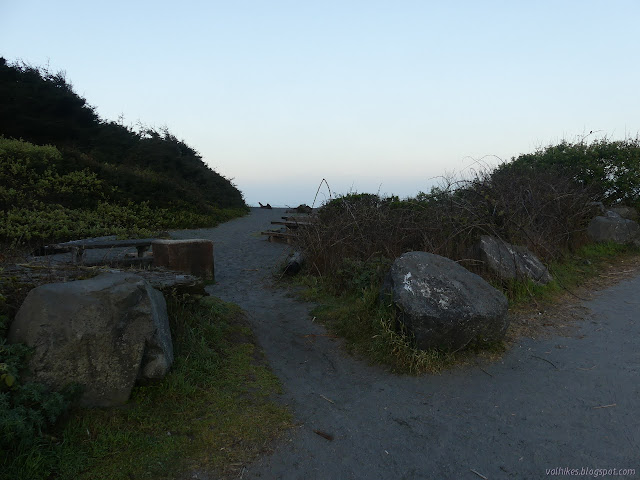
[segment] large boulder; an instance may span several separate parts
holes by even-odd
[[[124,273],[107,273],[88,280],[43,285],[32,290],[27,296],[10,328],[8,337],[9,343],[24,343],[35,349],[28,365],[33,379],[58,389],[69,383],[79,383],[85,388],[79,405],[102,407],[120,405],[128,400],[132,389],[137,380],[155,380],[164,377],[173,362],[173,350],[165,300],[162,294],[141,277]]]
[[[499,277],[506,280],[519,279],[530,279],[536,283],[544,285],[550,282],[553,279],[548,270],[542,262],[530,251],[525,247],[512,245],[495,237],[487,235],[483,235],[475,245],[471,248],[471,256],[476,259],[482,262],[485,268]]]
[[[617,212],[609,210],[605,214],[605,216],[596,216],[590,223],[587,229],[588,236],[595,242],[605,242],[612,241],[619,244],[637,243],[640,242],[640,228],[637,222],[624,218]]]
[[[436,255],[424,252],[408,252],[395,260],[386,278],[382,288],[383,296],[390,296],[398,311],[398,318],[415,337],[418,347],[422,349],[437,348],[448,350],[456,350],[473,343],[480,344],[489,344],[501,340],[505,335],[509,322],[507,316],[508,302],[505,296],[490,285],[479,276],[470,272],[452,260]]]

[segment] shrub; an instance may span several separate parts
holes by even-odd
[[[392,198],[367,198],[364,202],[349,195],[334,200],[321,208],[314,223],[308,228],[301,231],[298,241],[315,273],[336,276],[343,268],[344,259],[367,262],[380,257],[392,259],[407,251],[416,250],[429,252],[457,260],[467,259],[469,248],[484,234],[497,236],[511,243],[525,245],[544,259],[557,258],[565,250],[581,244],[592,210],[586,205],[593,197],[586,187],[575,187],[569,182],[548,172],[539,171],[535,175],[521,176],[503,173],[498,181],[490,176],[479,176],[465,183],[434,190],[431,194],[422,194],[415,198],[402,201]]]
[[[397,197],[384,198],[370,194],[348,194],[332,200],[321,207],[312,226],[301,231],[298,240],[315,274],[331,276],[339,284],[344,260],[367,262],[377,257],[394,258],[409,250],[426,251],[460,261],[467,259],[470,247],[484,234],[494,235],[512,244],[524,245],[546,261],[554,260],[586,243],[585,229],[595,212],[589,204],[595,201],[614,203],[638,204],[640,193],[640,141],[608,142],[604,140],[590,144],[575,144],[563,143],[529,155],[523,155],[492,171],[476,172],[471,179],[447,183],[415,197],[400,201]]]
[[[114,234],[124,236],[151,236],[154,231],[177,228],[209,227],[246,213],[245,208],[235,208],[221,209],[211,205],[205,205],[198,208],[181,203],[169,204],[164,208],[156,205],[155,195],[150,195],[148,200],[136,202],[118,199],[113,188],[103,182],[97,174],[86,169],[59,173],[57,165],[64,160],[57,148],[49,146],[36,146],[29,143],[0,137],[0,239],[13,244],[40,243]],[[155,178],[151,172],[142,172]]]
[[[55,203],[64,205],[68,207],[91,206],[104,196],[104,186],[94,173],[87,170],[75,171],[64,174],[60,174],[56,169],[56,163],[62,160],[61,154],[55,147],[47,146],[40,147],[21,141],[0,138],[0,210],[18,207],[29,207],[38,202]]]
[[[10,391],[0,391],[0,446],[4,452],[32,446],[36,442],[53,427],[59,418],[68,410],[71,401],[80,392],[77,386],[70,387],[61,392],[54,392],[47,389],[42,383],[30,382],[24,384],[13,384]],[[4,347],[0,345],[0,355],[7,356],[11,360],[11,352],[7,352]]]
[[[525,173],[535,169],[549,169],[572,180],[581,185],[587,186],[594,190],[599,199],[609,205],[623,204],[640,206],[640,137],[618,141],[611,141],[604,139],[588,143],[582,141],[574,143],[564,141],[529,154],[521,155],[498,169],[497,173],[518,170]]]

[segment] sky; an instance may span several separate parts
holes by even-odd
[[[412,196],[441,182],[443,177],[460,177],[560,141],[602,138],[617,140],[637,136],[640,131],[640,4],[637,0],[439,1],[379,1],[375,0],[271,1],[66,1],[0,0],[0,57],[65,72],[67,79],[104,120],[119,121],[128,126],[164,127],[201,154],[205,162],[240,188],[248,204],[267,203],[276,206],[322,203],[332,195],[359,192]]]

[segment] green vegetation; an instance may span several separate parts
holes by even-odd
[[[546,285],[538,285],[531,281],[515,281],[498,283],[494,281],[494,285],[507,293],[511,308],[526,308],[534,298],[537,302],[552,302],[559,297],[580,287],[594,278],[611,262],[618,262],[640,254],[640,249],[631,245],[621,245],[608,242],[587,244],[573,252],[568,253],[560,260],[551,262],[547,267],[553,276],[553,280]]]
[[[174,342],[175,362],[170,373],[159,384],[136,387],[129,403],[123,408],[75,410],[53,429],[46,429],[45,424],[51,425],[67,405],[62,399],[40,390],[21,394],[19,378],[12,387],[4,385],[0,391],[0,431],[2,443],[2,477],[15,480],[62,479],[183,478],[185,470],[194,469],[231,473],[235,465],[241,465],[262,452],[264,445],[290,425],[290,418],[285,408],[274,403],[270,397],[280,391],[279,383],[262,359],[238,307],[212,298],[205,298],[198,302],[175,298],[169,302],[170,320]]]
[[[640,207],[640,141],[632,139],[620,142],[564,143],[513,159],[493,171],[477,172],[471,179],[448,183],[406,200],[369,194],[349,194],[329,201],[319,210],[314,223],[300,232],[298,242],[305,255],[307,276],[302,279],[310,297],[323,305],[315,314],[346,341],[352,350],[396,371],[413,373],[437,371],[448,365],[462,361],[472,352],[424,352],[416,349],[412,340],[395,319],[393,309],[379,304],[379,293],[383,274],[391,260],[408,251],[426,251],[453,259],[486,279],[506,294],[512,305],[520,306],[534,299],[541,301],[551,299],[593,277],[607,260],[639,253],[634,247],[610,244],[591,245],[585,232],[589,222],[598,211],[593,202]],[[496,236],[512,244],[526,246],[548,265],[555,280],[544,287],[523,281],[506,281],[496,278],[469,259],[470,248],[485,234]],[[502,350],[497,344],[488,354]]]
[[[58,166],[62,160],[62,155],[55,146],[36,146],[23,141],[0,138],[0,239],[17,245],[37,241],[43,242],[114,234],[124,236],[148,236],[160,230],[198,226],[212,226],[245,213],[244,208],[226,209],[210,207],[207,212],[179,210],[154,206],[151,199],[137,203],[119,201],[113,198],[115,189],[87,168],[66,173],[61,172]]]
[[[80,237],[114,234],[125,236],[145,236],[162,229],[209,227],[246,213],[247,209],[241,194],[232,182],[210,169],[195,151],[166,130],[143,128],[136,131],[113,122],[101,120],[83,98],[76,95],[62,73],[52,74],[45,70],[23,65],[10,65],[0,58],[0,156],[0,242],[18,245],[67,240]]]
[[[7,276],[0,279],[0,477],[14,480],[65,479],[178,478],[191,468],[229,474],[262,451],[269,441],[290,425],[289,413],[270,398],[280,390],[277,378],[268,370],[238,307],[210,298],[196,302],[190,297],[168,299],[175,359],[171,372],[159,383],[135,387],[130,403],[120,408],[83,410],[71,408],[80,388],[72,385],[60,392],[51,392],[42,385],[28,381],[25,368],[30,350],[23,345],[6,343],[7,328],[31,286]],[[114,234],[124,237],[149,236],[166,229],[209,227],[247,213],[242,195],[231,181],[208,168],[197,152],[166,131],[141,127],[136,131],[117,123],[101,120],[83,98],[76,95],[62,73],[52,74],[44,69],[8,63],[0,57],[0,244],[21,249],[51,242]],[[7,250],[1,251],[0,262],[6,261]]]
[[[607,205],[624,204],[631,206],[640,206],[640,138],[621,141],[611,141],[604,139],[589,143],[585,142],[570,143],[566,141],[541,149],[534,153],[521,155],[516,159],[499,167],[491,176],[498,182],[505,176],[524,175],[542,169],[550,169],[558,174],[574,180],[577,184],[589,187],[599,199]]]
[[[396,313],[392,306],[383,304],[379,300],[381,273],[391,262],[387,259],[377,258],[370,262],[347,260],[344,267],[335,278],[308,274],[299,277],[294,281],[304,289],[302,295],[305,299],[320,304],[311,314],[326,326],[330,331],[346,340],[346,347],[349,352],[367,359],[372,363],[386,366],[391,372],[407,374],[437,373],[453,366],[475,361],[478,357],[495,358],[505,351],[507,343],[503,342],[483,349],[473,347],[454,352],[433,349],[424,351],[416,348],[410,335],[396,319]],[[490,282],[507,294],[511,308],[519,310],[529,308],[533,299],[537,304],[553,302],[587,283],[599,274],[605,265],[639,255],[640,249],[630,246],[605,243],[587,245],[548,265],[554,277],[553,281],[544,286],[522,280],[505,282],[492,278]]]
[[[386,366],[391,372],[415,374],[437,373],[455,364],[462,363],[479,352],[473,349],[455,352],[447,352],[434,349],[425,351],[415,347],[410,336],[396,320],[395,311],[393,306],[379,302],[379,292],[382,275],[390,264],[389,259],[377,258],[370,262],[345,261],[345,268],[340,271],[339,278],[322,277],[306,274],[295,280],[304,289],[302,294],[305,299],[320,304],[312,312],[313,316],[327,326],[330,331],[346,340],[346,347],[349,352],[366,358],[372,363]],[[504,347],[501,343],[482,353],[491,355],[503,351]]]

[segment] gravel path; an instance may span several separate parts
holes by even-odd
[[[499,362],[459,368],[441,375],[415,377],[393,375],[346,354],[339,341],[323,336],[327,332],[308,316],[312,306],[298,301],[272,285],[274,267],[286,257],[288,246],[267,242],[258,232],[270,227],[270,220],[280,219],[284,211],[254,209],[250,215],[211,229],[172,232],[173,238],[206,238],[215,241],[216,284],[208,287],[210,293],[244,308],[273,369],[285,385],[282,401],[290,405],[298,425],[275,448],[275,452],[247,466],[243,479],[277,479],[539,479],[547,477],[547,469],[635,469],[635,474],[620,478],[640,478],[640,277],[627,280],[601,292],[595,299],[584,304],[594,313],[579,325],[573,336],[539,340],[521,339]],[[325,432],[331,440],[314,432]]]

